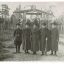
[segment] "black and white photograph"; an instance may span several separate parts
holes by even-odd
[[[64,2],[0,2],[0,61],[64,61]]]

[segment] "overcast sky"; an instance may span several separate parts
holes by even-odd
[[[10,9],[10,16],[12,14],[15,9],[19,6],[20,3],[22,9],[24,7],[29,7],[29,5],[36,5],[37,10],[38,9],[42,9],[40,8],[45,9],[49,9],[49,6],[52,6],[52,10],[53,10],[55,16],[57,17],[61,15],[62,13],[63,15],[64,9],[64,2],[13,2],[9,3],[11,2],[4,3],[6,2],[2,3],[0,1],[0,6],[1,8],[1,4],[7,4]]]

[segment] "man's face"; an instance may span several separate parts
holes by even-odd
[[[57,26],[53,24],[52,23],[52,28],[55,28]]]
[[[33,28],[36,28],[36,25],[34,25]]]
[[[28,28],[28,25],[26,25],[26,28]]]
[[[40,26],[43,28],[45,28],[45,26],[43,25]]]
[[[18,26],[17,24],[17,28],[20,28],[19,24]]]

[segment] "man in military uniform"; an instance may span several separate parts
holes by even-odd
[[[46,54],[44,53],[47,52],[47,43],[48,35],[47,37],[48,27],[47,29],[46,24],[47,23],[43,22],[40,29],[40,39],[41,37],[40,44],[40,51],[42,51],[42,55]]]
[[[19,53],[20,52],[20,48],[22,41],[22,30],[19,23],[16,24],[17,27],[14,32],[14,39],[15,37],[14,43],[16,47],[16,53]]]
[[[56,52],[58,51],[58,48],[59,36],[58,28],[57,27],[58,23],[54,21],[52,24],[51,37],[51,55],[53,55],[53,51],[56,56]]]
[[[26,53],[30,53],[27,51],[31,49],[31,37],[30,39],[31,34],[30,21],[28,18],[27,21],[25,25],[25,29],[23,30],[24,34],[24,37],[23,48],[25,52]]]
[[[37,19],[35,19],[33,23],[32,34],[32,38],[31,47],[31,51],[33,51],[33,54],[37,54],[36,53],[39,49],[39,31],[38,27],[39,25]]]
[[[48,29],[47,34],[47,52],[51,50],[51,24],[50,22],[47,26]]]

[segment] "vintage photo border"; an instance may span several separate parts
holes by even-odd
[[[3,63],[1,64],[6,64],[4,63],[9,64],[15,64],[13,63],[18,64],[16,63],[21,64],[34,64],[32,63],[37,64],[64,64],[64,62],[62,61],[27,61],[29,62],[25,61],[20,61],[22,62],[18,61],[20,62],[14,61],[16,62],[6,61],[7,62],[2,61],[1,63],[0,61],[0,64]],[[62,2],[63,1],[64,3],[64,0],[0,0],[0,2]]]

